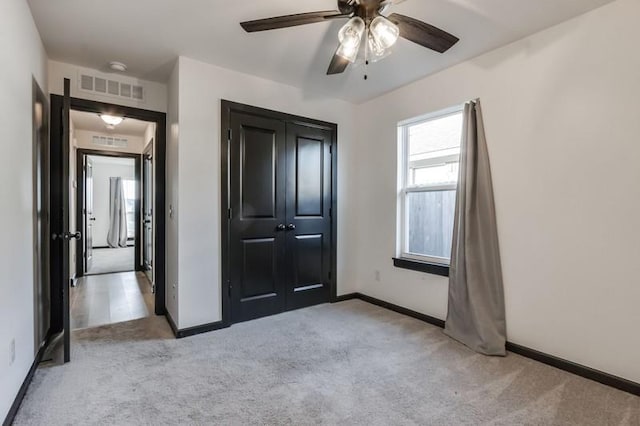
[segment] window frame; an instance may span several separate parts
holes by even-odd
[[[443,276],[442,268],[450,268],[450,258],[445,258],[425,255],[409,252],[408,248],[409,228],[408,230],[409,215],[407,204],[409,195],[413,193],[419,193],[457,190],[457,184],[429,185],[419,185],[409,186],[409,129],[413,126],[459,114],[464,111],[464,104],[462,104],[404,121],[398,123],[398,145],[400,173],[398,175],[399,188],[398,193],[398,207],[399,219],[397,225],[397,257],[394,262],[396,266],[402,267],[403,260],[428,265],[433,265],[438,269],[434,272]],[[461,152],[431,159],[422,160],[428,163],[439,164],[446,163],[455,158],[460,159]],[[417,270],[414,266],[407,268]],[[424,272],[433,272],[428,269]]]

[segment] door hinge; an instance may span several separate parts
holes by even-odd
[[[329,150],[330,154],[332,154],[332,150],[333,146],[331,145],[329,145]]]
[[[228,129],[228,141],[231,142],[233,133],[232,134],[232,129]]]
[[[229,208],[228,211],[228,218],[229,220],[232,219],[233,215],[233,212],[231,208]]]
[[[332,208],[329,208],[329,216],[331,219],[332,215]]]

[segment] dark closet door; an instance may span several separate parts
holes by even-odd
[[[331,244],[332,231],[331,216],[331,153],[332,131],[298,124],[287,124],[287,183],[286,194],[287,228],[287,262],[288,268],[287,291],[287,309],[296,309],[329,301],[330,294]]]
[[[233,112],[230,117],[229,202],[229,280],[231,300],[231,321],[235,323],[281,312],[285,309],[286,258],[285,251],[286,246],[285,179],[286,147],[285,124],[281,121]]]

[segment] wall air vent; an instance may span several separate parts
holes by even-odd
[[[144,101],[144,90],[143,86],[121,82],[111,79],[85,74],[80,74],[79,79],[79,87],[82,91],[105,95],[113,97],[124,98],[137,101]]]
[[[128,139],[108,136],[94,135],[91,142],[95,145],[106,147],[111,147],[124,148],[128,147]]]

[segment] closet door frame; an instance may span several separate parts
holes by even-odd
[[[331,156],[331,233],[330,278],[329,282],[331,303],[338,301],[337,292],[337,210],[338,202],[337,197],[338,131],[337,124],[327,122],[261,108],[225,100],[221,100],[221,151],[220,155],[221,161],[221,260],[222,279],[221,284],[222,298],[222,327],[232,325],[231,318],[230,254],[230,238],[229,228],[230,206],[230,144],[232,137],[230,120],[233,112],[244,113],[261,117],[280,120],[287,124],[295,124],[327,130],[331,132],[332,136],[330,152]]]

